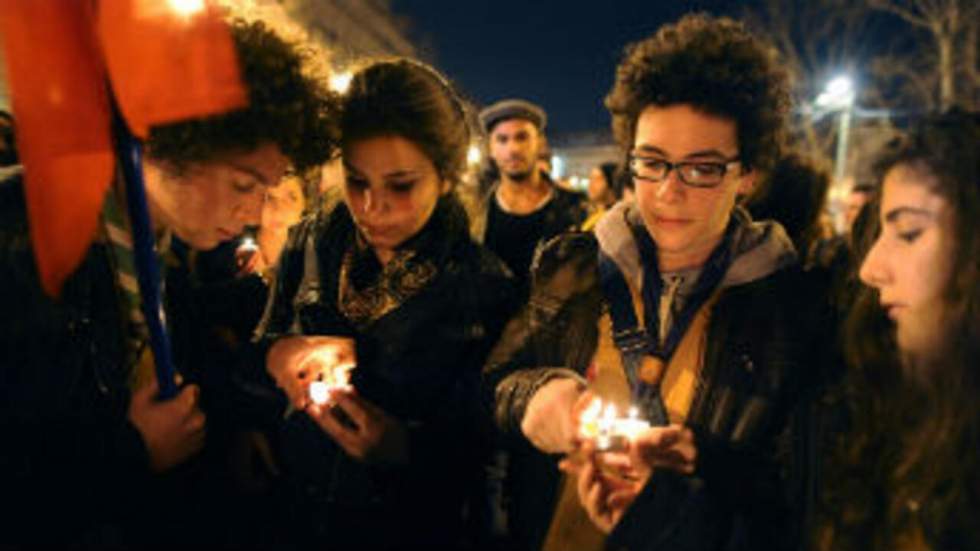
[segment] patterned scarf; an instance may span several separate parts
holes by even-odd
[[[116,277],[116,286],[123,301],[123,307],[126,317],[125,331],[127,348],[127,365],[129,386],[133,389],[143,385],[153,373],[152,364],[152,355],[148,346],[148,327],[142,311],[142,302],[135,265],[131,227],[121,199],[114,190],[110,189],[104,203],[101,217],[104,231],[103,239],[107,246]],[[169,233],[157,247],[158,253],[162,249],[169,249]]]
[[[468,238],[466,213],[453,195],[442,197],[429,220],[420,232],[399,247],[390,261],[382,266],[361,234],[356,229],[342,260],[339,277],[338,309],[359,330],[363,330],[425,289],[438,275],[442,266],[448,261],[447,254],[456,238]]]
[[[380,269],[373,282],[360,289],[355,282],[362,271],[372,271],[371,262],[378,262],[370,248],[358,234],[344,255],[341,266],[338,299],[339,309],[359,330],[363,330],[379,319],[397,308],[428,285],[437,274],[437,270],[433,262],[419,259],[416,250],[399,250],[391,260]]]

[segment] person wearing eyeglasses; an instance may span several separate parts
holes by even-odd
[[[822,282],[803,272],[791,241],[777,222],[755,222],[739,204],[779,156],[789,98],[787,77],[767,46],[731,19],[692,14],[627,48],[606,104],[612,114],[614,133],[628,154],[628,167],[635,185],[635,201],[619,203],[598,223],[594,234],[569,234],[555,238],[536,257],[531,301],[507,327],[484,372],[493,393],[497,425],[546,452],[566,455],[561,464],[593,524],[608,536],[609,549],[796,549],[805,511],[806,464],[804,421],[806,390],[815,386],[829,340],[819,330],[828,322]],[[582,416],[596,397],[616,404],[624,415],[628,406],[651,425],[614,451],[601,451],[583,431]],[[583,540],[564,540],[557,516],[545,548],[588,548]],[[591,377],[577,376],[584,366]]]

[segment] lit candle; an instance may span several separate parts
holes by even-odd
[[[639,418],[638,411],[635,407],[631,408],[628,417],[619,417],[615,405],[610,403],[604,405],[601,399],[595,398],[586,408],[580,416],[579,432],[581,437],[595,442],[595,446],[598,451],[611,451],[625,449],[630,442],[636,438],[650,426],[649,422]]]
[[[581,437],[587,439],[594,439],[598,434],[599,428],[598,421],[602,411],[602,401],[598,398],[594,398],[580,415],[579,432]]]
[[[258,245],[254,238],[250,236],[246,236],[242,238],[238,247],[238,250],[244,252],[254,252],[258,250]]]
[[[309,393],[310,398],[313,403],[319,405],[324,405],[330,400],[330,389],[328,384],[321,381],[315,381],[310,384]]]
[[[650,422],[638,418],[638,410],[635,407],[631,408],[629,417],[625,418],[616,419],[616,432],[625,436],[631,441],[635,440],[640,434],[650,427]]]
[[[351,372],[357,365],[350,363],[336,364],[335,355],[330,353],[318,353],[314,352],[303,364],[311,362],[319,364],[317,377],[310,385],[308,390],[310,399],[314,404],[323,405],[330,403],[332,396],[335,392],[351,389],[350,380]]]

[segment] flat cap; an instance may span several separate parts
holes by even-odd
[[[530,102],[519,99],[506,99],[497,102],[482,110],[478,115],[481,125],[485,132],[489,133],[498,122],[509,119],[522,119],[530,121],[541,131],[545,128],[547,121],[546,114],[542,108]]]

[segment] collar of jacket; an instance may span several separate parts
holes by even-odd
[[[469,241],[467,230],[469,226],[467,213],[454,192],[440,197],[429,219],[418,232],[397,247],[398,251],[415,251],[418,260],[431,260],[439,269],[451,261],[459,243]],[[356,247],[356,256],[377,265],[376,258],[357,228],[346,204],[341,204],[336,207],[335,211],[326,216],[318,232],[322,235],[335,232],[341,236],[340,245],[345,251],[347,247]],[[329,242],[333,246],[338,244],[328,238],[318,240],[322,243]],[[379,264],[375,270],[382,269]]]
[[[468,213],[470,220],[470,231],[471,237],[477,244],[484,244],[487,225],[488,212],[491,200],[492,202],[501,183],[501,179],[497,179],[489,188],[486,192],[479,196],[472,206],[472,210]],[[554,201],[562,190],[557,186],[548,173],[544,171],[540,171],[541,178],[551,187],[553,192],[548,202]],[[545,208],[543,204],[541,208]]]
[[[734,250],[734,257],[721,283],[721,287],[731,287],[759,280],[796,262],[798,257],[792,243],[782,226],[772,221],[754,222],[742,207],[736,207],[733,213],[737,226],[730,245]],[[596,225],[595,234],[602,252],[611,258],[632,286],[641,290],[644,273],[639,251],[630,227],[643,225],[636,202],[619,202]]]

